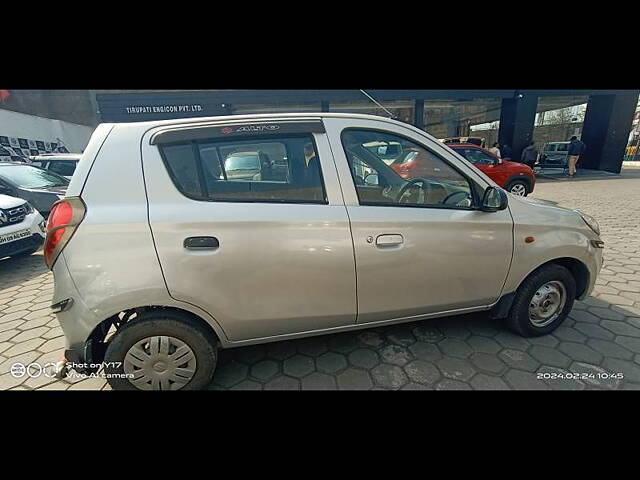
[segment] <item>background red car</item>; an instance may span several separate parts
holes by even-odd
[[[531,168],[524,164],[500,159],[487,150],[474,144],[448,144],[446,145],[468,160],[500,186],[514,195],[525,196],[533,191],[536,180],[535,174]],[[437,172],[433,172],[430,166],[430,161],[422,151],[417,149],[405,150],[403,155],[389,166],[402,177],[407,179],[424,176],[431,178],[437,177]]]

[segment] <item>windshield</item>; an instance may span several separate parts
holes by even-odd
[[[21,188],[34,189],[48,188],[52,187],[65,186],[69,184],[68,180],[54,173],[28,165],[7,165],[5,166],[0,166],[0,176],[17,185]]]
[[[258,157],[254,156],[234,156],[226,159],[225,164],[225,170],[229,171],[236,170],[240,170],[259,169],[260,167]]]

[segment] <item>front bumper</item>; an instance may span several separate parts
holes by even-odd
[[[587,286],[583,293],[578,298],[578,300],[583,300],[590,296],[594,288],[599,273],[603,265],[603,247],[597,247],[594,245],[594,241],[602,242],[598,236],[589,241],[588,254],[588,261],[585,262],[589,273],[589,281]]]

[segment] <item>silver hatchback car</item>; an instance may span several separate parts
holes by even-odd
[[[596,221],[583,213],[508,194],[462,157],[418,128],[396,121],[364,114],[306,113],[200,118],[126,124],[101,124],[95,131],[79,163],[65,198],[56,204],[50,216],[44,255],[55,276],[54,309],[67,339],[66,360],[77,372],[93,373],[103,366],[113,389],[170,390],[204,388],[212,380],[219,348],[228,348],[485,310],[523,336],[547,335],[563,322],[576,300],[589,296],[602,263],[602,243]],[[388,165],[382,153],[370,145],[393,145],[397,151],[420,151],[427,164],[418,178],[402,178]],[[230,174],[225,170],[242,152],[259,152],[267,161],[254,163],[258,171],[250,177]]]

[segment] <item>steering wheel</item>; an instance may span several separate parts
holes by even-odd
[[[430,194],[431,188],[430,181],[422,177],[417,177],[410,180],[402,186],[398,193],[396,197],[396,203],[408,203],[402,201],[405,195],[410,188],[414,188],[417,184],[421,184],[421,190],[423,191],[425,198]]]
[[[472,199],[469,193],[463,191],[459,191],[448,195],[443,201],[442,203],[445,205],[468,206],[471,206],[471,201]],[[467,201],[469,205],[461,205],[461,203]]]

